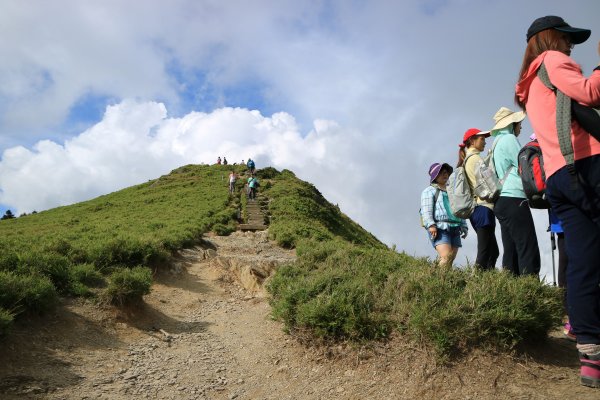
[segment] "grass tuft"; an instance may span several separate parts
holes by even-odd
[[[150,269],[142,266],[136,266],[138,267],[120,269],[112,273],[110,277],[110,282],[106,291],[106,295],[109,302],[113,304],[122,305],[141,301],[143,296],[150,293],[152,281],[152,273]]]

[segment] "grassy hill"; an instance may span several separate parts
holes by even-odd
[[[261,182],[260,193],[268,203],[270,225],[269,236],[281,246],[297,248],[298,262],[280,269],[269,285],[274,317],[283,321],[287,329],[311,338],[365,340],[386,338],[393,332],[400,332],[436,349],[442,358],[472,346],[511,346],[529,339],[538,339],[559,323],[562,311],[560,293],[532,278],[515,278],[500,271],[488,273],[469,270],[440,269],[426,259],[417,259],[390,249],[328,202],[314,186],[295,177],[292,172],[266,168],[256,172]],[[52,308],[60,296],[94,296],[118,303],[140,298],[151,289],[152,269],[166,263],[176,250],[193,245],[209,230],[226,236],[236,228],[238,214],[244,215],[243,179],[238,180],[236,195],[228,195],[227,175],[233,169],[242,174],[243,166],[209,166],[187,165],[157,179],[88,201],[0,222],[0,334],[7,331],[14,319],[30,313],[42,313]]]

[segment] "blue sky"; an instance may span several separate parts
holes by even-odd
[[[211,1],[189,0],[126,2],[119,0],[84,2],[74,0],[40,1],[0,0],[3,37],[0,47],[0,212],[9,208],[18,214],[74,203],[152,179],[186,163],[212,163],[219,156],[234,160],[256,158],[259,167],[289,168],[318,187],[328,199],[386,243],[416,255],[434,255],[417,218],[418,198],[427,181],[427,169],[433,161],[455,162],[461,134],[470,127],[490,128],[494,112],[501,106],[513,107],[512,93],[525,44],[525,32],[535,17],[558,14],[574,26],[592,28],[592,38],[574,49],[573,56],[588,74],[598,63],[600,1],[594,0],[548,0],[318,1]],[[547,269],[549,249],[544,214],[535,215]],[[461,262],[474,258],[475,238],[471,235],[460,252]],[[526,121],[524,131],[529,136],[531,129]]]

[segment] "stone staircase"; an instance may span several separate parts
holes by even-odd
[[[248,218],[246,223],[239,225],[238,229],[242,231],[261,231],[266,229],[269,227],[265,223],[265,217],[266,213],[261,206],[261,196],[259,192],[256,199],[247,201],[246,209]]]

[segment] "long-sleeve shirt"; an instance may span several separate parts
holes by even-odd
[[[522,181],[518,173],[518,155],[519,151],[522,147],[513,133],[508,128],[499,130],[495,134],[496,137],[494,143],[493,160],[497,175],[501,179],[504,177],[508,169],[512,167],[504,182],[500,196],[518,198],[526,198],[523,188]]]
[[[440,190],[437,201],[435,203],[435,210],[433,208],[435,194],[437,187],[430,185],[421,193],[421,207],[420,212],[425,228],[435,225],[440,229],[446,230],[450,227],[456,227],[461,226],[467,227],[466,220],[457,217],[453,215],[450,209],[448,196],[446,191],[441,189]],[[435,221],[433,217],[435,211]]]
[[[585,105],[596,107],[600,106],[600,70],[595,69],[588,79],[583,75],[580,66],[567,55],[557,51],[546,51],[538,56],[531,64],[523,79],[516,84],[516,94],[526,105],[529,119],[539,142],[544,158],[544,169],[548,178],[559,169],[567,164],[560,150],[556,124],[556,97],[553,91],[546,87],[537,76],[537,72],[541,64],[545,65],[551,83],[558,89],[573,100]],[[589,134],[574,120],[571,124],[571,136],[574,153],[574,159],[578,160],[600,154],[600,142]]]

